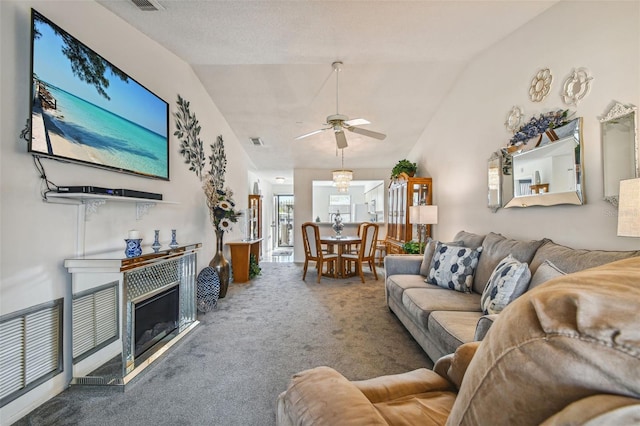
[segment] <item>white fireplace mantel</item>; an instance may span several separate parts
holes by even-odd
[[[197,325],[196,314],[196,255],[201,247],[201,242],[171,249],[156,251],[149,250],[140,256],[129,258],[123,257],[123,251],[66,259],[63,264],[72,275],[71,290],[73,298],[71,312],[72,337],[66,348],[73,356],[73,384],[108,385],[125,385],[146,367]],[[132,313],[135,303],[134,299],[140,299],[141,294],[151,293],[179,283],[180,303],[179,328],[138,358],[134,358],[132,347]],[[104,365],[118,365],[110,369]]]

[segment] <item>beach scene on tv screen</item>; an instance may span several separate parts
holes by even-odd
[[[34,12],[33,68],[32,89],[33,102],[32,119],[31,151],[128,171],[150,176],[168,179],[168,104],[146,89],[110,63],[74,38]]]

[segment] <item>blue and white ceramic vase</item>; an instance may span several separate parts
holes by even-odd
[[[152,246],[151,246],[154,251],[155,252],[157,253],[161,247],[161,245],[159,241],[159,230],[154,230],[155,237]]]
[[[177,230],[173,229],[171,231],[171,241],[169,245],[170,248],[175,248],[179,246],[179,245],[176,239],[176,231]]]
[[[127,258],[136,257],[141,255],[142,254],[141,243],[142,239],[125,239],[126,245],[125,254]]]

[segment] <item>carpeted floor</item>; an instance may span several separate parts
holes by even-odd
[[[344,280],[325,278],[318,285],[314,268],[308,273],[306,282],[301,281],[302,267],[291,263],[263,263],[261,275],[246,284],[231,284],[226,298],[220,300],[217,310],[198,316],[202,324],[143,373],[124,393],[91,388],[73,387],[49,401],[19,421],[17,425],[257,425],[262,426],[275,424],[275,403],[277,395],[286,389],[290,376],[299,371],[319,365],[330,365],[352,380],[402,372],[421,367],[431,367],[432,363],[386,306],[384,300],[383,273],[379,268],[379,280],[375,281],[371,273],[365,273],[366,283],[361,283],[358,277]]]

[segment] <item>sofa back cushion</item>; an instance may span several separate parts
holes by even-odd
[[[530,264],[537,250],[546,240],[523,241],[519,240],[508,239],[499,234],[493,233],[489,233],[484,239],[482,245],[483,249],[479,261],[473,283],[473,291],[481,294],[498,263],[511,254],[514,258],[520,262]]]
[[[495,322],[480,345],[466,372],[458,395],[448,420],[449,424],[539,424],[575,401],[593,394],[610,394],[640,398],[640,333],[637,322],[640,299],[640,256],[556,278],[552,282],[527,292],[508,306]]]
[[[536,270],[531,279],[529,284],[528,291],[554,278],[565,275],[567,274],[559,268],[550,261],[546,259]]]
[[[481,235],[472,233],[462,230],[457,233],[453,240],[457,242],[460,242],[462,246],[472,248],[476,248],[481,246],[485,238],[485,235]]]
[[[598,266],[626,258],[640,256],[640,251],[615,251],[595,250],[575,249],[554,243],[553,241],[547,239],[543,245],[539,248],[529,266],[533,275],[541,264],[548,260],[565,273],[571,273]]]

